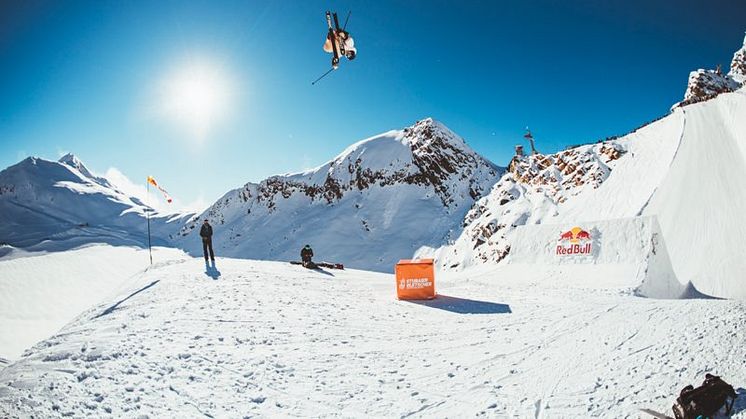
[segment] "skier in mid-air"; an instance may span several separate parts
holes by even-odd
[[[357,54],[355,43],[350,33],[346,29],[347,19],[344,26],[340,27],[337,14],[327,11],[326,16],[328,30],[323,49],[326,52],[332,54],[332,68],[311,83],[316,83],[334,70],[338,69],[340,57],[345,57],[349,60],[354,60]],[[349,19],[349,12],[347,18]]]
[[[205,219],[203,224],[200,230],[200,235],[202,239],[203,247],[204,258],[206,263],[208,262],[208,248],[210,258],[213,263],[215,262],[215,257],[212,244],[212,240],[213,230],[207,219]]]
[[[344,52],[344,56],[349,60],[354,60],[356,56],[356,50],[354,46],[354,40],[348,32],[342,29],[335,30],[330,29],[323,46],[324,52],[335,54],[335,57],[333,61],[333,68],[338,68],[338,58],[340,50]],[[338,50],[335,52],[336,47]]]

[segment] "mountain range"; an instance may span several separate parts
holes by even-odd
[[[510,253],[522,226],[557,224],[557,230],[592,221],[653,217],[660,228],[673,272],[681,283],[693,284],[698,290],[714,296],[746,298],[742,278],[746,268],[745,252],[746,170],[746,44],[735,53],[729,72],[701,69],[691,73],[684,99],[673,107],[671,113],[624,136],[548,154],[517,155],[503,168],[472,151],[463,139],[439,122],[427,117],[411,126],[359,141],[322,166],[304,172],[274,176],[229,191],[201,214],[160,214],[137,198],[124,193],[104,177],[93,174],[71,153],[56,162],[30,157],[0,172],[0,210],[7,222],[0,226],[2,249],[60,250],[92,242],[146,246],[148,217],[154,244],[179,247],[199,256],[202,248],[196,233],[203,218],[214,224],[216,249],[219,256],[256,259],[293,260],[304,243],[313,245],[317,258],[364,269],[388,272],[399,258],[434,256],[441,269],[459,269],[480,264],[510,262]]]

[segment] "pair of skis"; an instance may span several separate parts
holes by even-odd
[[[311,83],[313,85],[322,79],[327,75],[338,68],[340,57],[345,55],[346,53],[344,45],[337,42],[337,34],[345,31],[347,22],[350,18],[351,10],[348,14],[344,25],[340,30],[337,13],[336,12],[332,13],[329,11],[326,12],[326,18],[328,26],[328,34],[327,36],[332,45],[332,68],[330,69],[314,81]],[[334,26],[332,26],[332,18],[334,22]]]

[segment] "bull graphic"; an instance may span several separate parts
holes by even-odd
[[[577,243],[581,240],[590,240],[591,236],[589,232],[578,227],[574,227],[566,232],[561,232],[560,236],[558,241],[569,241],[572,243]]]
[[[579,231],[575,237],[575,238],[581,240],[590,240],[591,238],[590,233],[584,230]]]
[[[560,241],[566,240],[570,240],[574,238],[573,232],[571,231],[566,231],[568,232],[561,233],[559,240]]]

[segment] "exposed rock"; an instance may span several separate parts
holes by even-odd
[[[716,70],[710,70],[700,69],[690,73],[687,87],[683,101],[675,104],[672,108],[687,106],[687,105],[712,99],[720,94],[734,91],[740,88],[746,80],[746,39],[745,37],[744,44],[739,50],[735,52],[728,74],[723,74],[719,66]]]
[[[708,70],[700,69],[690,73],[688,85],[685,94],[684,100],[675,106],[683,106],[708,100],[713,98],[722,93],[732,92],[742,86],[729,76],[721,73],[716,70]]]
[[[746,37],[745,35],[743,46],[737,51],[735,53],[731,63],[729,75],[732,79],[742,84],[746,82]]]

